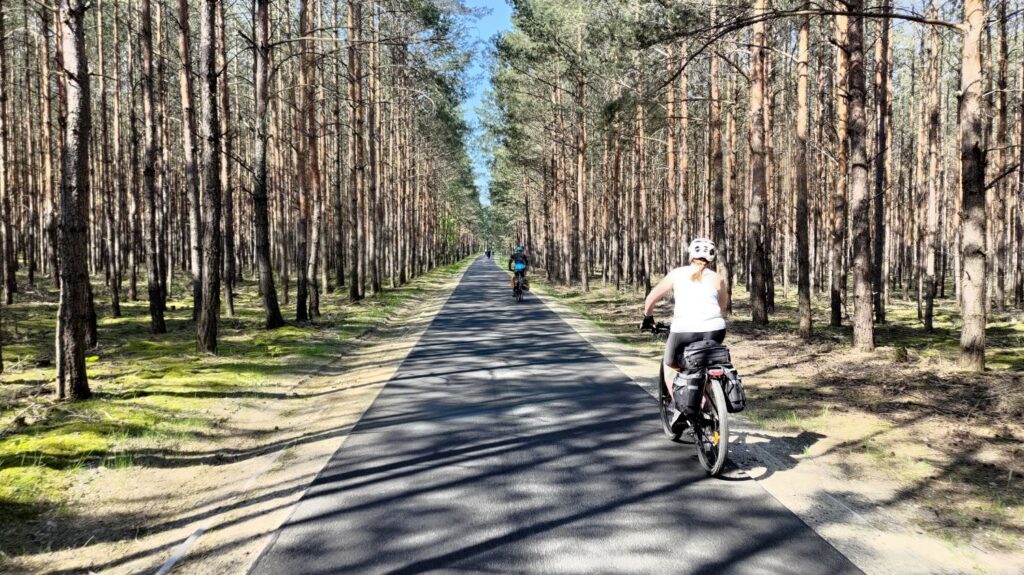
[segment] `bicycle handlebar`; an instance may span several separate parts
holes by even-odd
[[[670,331],[670,325],[663,322],[656,322],[654,326],[650,328],[641,328],[641,332],[645,331],[649,332],[653,335],[659,335]]]

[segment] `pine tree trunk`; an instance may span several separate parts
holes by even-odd
[[[253,196],[253,208],[255,247],[259,276],[260,293],[264,311],[266,329],[273,329],[283,326],[284,322],[280,309],[274,282],[270,248],[268,194],[268,150],[267,146],[269,131],[268,103],[269,99],[269,72],[271,67],[270,48],[269,0],[255,0],[257,17],[257,34],[255,50],[256,72],[255,82],[257,137],[255,145],[256,167]]]
[[[887,170],[890,152],[888,131],[890,116],[889,80],[890,75],[889,60],[889,32],[890,22],[888,18],[878,20],[878,39],[876,43],[875,62],[876,69],[875,82],[875,101],[876,111],[874,191],[874,218],[875,232],[873,250],[873,289],[875,322],[882,323],[886,322],[885,296],[886,286],[886,277],[884,273],[884,265],[886,245],[886,234],[885,223]],[[887,14],[890,9],[890,0],[883,0],[882,11]]]
[[[220,72],[220,92],[219,127],[221,142],[221,157],[220,176],[223,199],[223,260],[222,279],[226,308],[226,316],[231,317],[235,316],[233,291],[236,275],[234,212],[234,197],[232,177],[232,156],[234,152],[231,125],[230,97],[227,64],[226,43],[227,43],[224,0],[219,0],[216,19],[218,35],[217,42],[217,68]]]
[[[985,185],[986,153],[983,138],[983,118],[981,110],[982,71],[981,41],[984,30],[984,4],[982,0],[964,0],[963,42],[961,66],[960,135],[961,180],[963,219],[963,254],[962,305],[963,325],[960,344],[960,366],[973,371],[982,371],[984,367],[986,312],[985,300],[986,272],[986,225]]]
[[[838,159],[837,173],[832,210],[832,220],[830,254],[831,282],[830,317],[830,326],[837,327],[842,324],[843,310],[843,296],[847,279],[845,266],[843,265],[847,225],[848,149],[847,135],[848,127],[848,78],[849,74],[848,23],[849,19],[845,14],[835,17],[836,41],[837,45],[835,91]],[[836,2],[837,10],[845,11],[843,2]]]
[[[577,183],[577,220],[575,224],[577,232],[577,248],[579,256],[579,271],[581,279],[581,286],[584,291],[589,291],[589,285],[590,265],[588,257],[588,224],[589,218],[587,214],[586,191],[587,186],[586,169],[587,138],[585,112],[586,98],[586,77],[583,70],[584,62],[578,62],[576,104],[577,109],[576,120],[576,141],[577,163],[576,169]],[[583,56],[583,28],[581,23],[578,33],[577,44],[577,51],[581,60]]]
[[[798,35],[797,108],[796,128],[797,146],[796,171],[796,214],[795,218],[797,242],[799,336],[808,341],[812,335],[812,319],[808,230],[808,127],[809,117],[808,100],[809,96],[808,61],[810,18],[805,16],[801,21]]]
[[[871,195],[868,184],[868,176],[866,102],[866,86],[863,39],[863,16],[856,14],[863,11],[863,0],[851,0],[848,4],[851,14],[849,18],[847,44],[849,56],[849,176],[852,234],[854,290],[853,341],[855,350],[868,351],[874,349],[873,328],[873,304],[871,280],[872,270],[871,256],[872,248],[870,224]]]
[[[198,167],[196,161],[197,150],[194,102],[193,72],[191,56],[191,38],[188,0],[178,0],[178,9],[177,18],[179,29],[178,51],[181,64],[179,72],[179,82],[181,105],[181,136],[184,167],[184,185],[189,207],[189,245],[191,280],[193,299],[193,320],[197,319],[201,304],[201,285],[202,265],[201,242],[202,235],[201,224],[201,211]]]
[[[728,252],[725,209],[726,205],[723,161],[722,138],[722,103],[720,81],[720,58],[713,54],[710,65],[709,137],[711,188],[713,200],[713,238],[717,249],[716,266],[717,273],[728,281],[730,274],[728,263]],[[713,6],[712,11],[712,21],[717,23],[717,15]]]
[[[991,236],[992,240],[990,268],[992,275],[990,308],[995,311],[1005,310],[1007,237],[1007,225],[1006,210],[1009,192],[1008,180],[1002,177],[1004,172],[1010,164],[1009,159],[1010,141],[1008,135],[1008,73],[1007,0],[995,0],[998,11],[999,47],[999,59],[996,82],[997,98],[995,141],[990,144],[996,151],[994,160],[995,174],[1000,180],[989,194],[992,205],[991,222]]]
[[[163,293],[160,286],[157,244],[157,212],[156,199],[159,194],[157,174],[157,121],[155,117],[153,54],[151,6],[150,0],[142,0],[141,42],[142,46],[142,83],[145,136],[145,159],[143,172],[145,224],[144,229],[147,284],[152,333],[166,333]]]
[[[62,27],[63,53],[63,76],[66,82],[67,112],[63,137],[63,155],[59,232],[61,283],[57,343],[60,366],[56,388],[58,398],[77,400],[86,399],[91,396],[86,370],[85,358],[90,296],[87,262],[87,240],[89,181],[89,144],[91,125],[89,78],[86,51],[84,16],[87,6],[84,0],[61,0],[59,7]]]
[[[8,167],[7,156],[7,145],[9,125],[7,110],[7,97],[8,87],[6,81],[6,35],[5,22],[3,10],[0,10],[0,198],[7,196]],[[0,374],[4,371],[2,351],[2,338],[0,338]],[[2,327],[2,309],[0,309],[0,327]]]
[[[43,231],[48,247],[46,252],[48,269],[55,286],[59,288],[59,277],[56,198],[57,183],[55,179],[55,168],[53,150],[53,138],[51,130],[52,101],[50,65],[51,54],[50,49],[50,16],[45,8],[40,7],[39,16],[43,49],[39,53],[41,73],[43,122],[42,126],[44,185],[44,200]],[[120,118],[117,117],[115,131],[120,124]],[[0,193],[0,198],[5,194]]]
[[[197,327],[197,341],[196,350],[200,352],[217,353],[218,322],[220,302],[220,278],[222,262],[220,224],[221,210],[220,167],[221,157],[217,94],[218,86],[218,71],[216,65],[216,22],[217,2],[222,0],[202,0],[200,11],[200,79],[201,133],[204,144],[202,154],[203,177],[202,210],[202,224],[203,238],[202,247],[201,304]]]
[[[679,220],[679,229],[680,235],[677,247],[678,256],[681,264],[688,263],[688,244],[692,237],[690,209],[689,164],[689,143],[688,139],[689,127],[688,74],[688,70],[684,70],[679,76],[679,89],[680,97],[678,113],[680,117],[679,128],[680,135],[678,145],[679,157],[678,166],[679,174],[677,184],[678,190]],[[680,43],[680,55],[686,55],[687,45],[684,37]]]
[[[314,4],[308,0],[303,0],[300,9],[300,34],[303,38],[301,70],[301,83],[303,87],[301,115],[299,125],[303,127],[302,133],[296,135],[306,141],[299,144],[303,151],[303,169],[300,175],[300,204],[299,277],[297,307],[297,321],[306,321],[319,316],[319,293],[317,266],[319,246],[320,211],[320,174],[318,136],[315,118],[316,93],[314,64],[316,56],[313,35]]]
[[[364,220],[367,230],[366,236],[367,272],[371,293],[376,295],[380,290],[379,251],[379,228],[377,216],[380,188],[379,132],[378,128],[379,114],[379,45],[378,10],[377,3],[371,0],[370,19],[370,38],[368,86],[369,104],[366,108],[367,112],[366,126],[367,134],[367,148],[366,203]]]
[[[750,296],[752,320],[756,325],[767,325],[768,319],[766,292],[764,231],[762,227],[767,182],[766,178],[764,129],[765,49],[765,25],[763,21],[754,25],[751,52],[751,81],[749,101],[749,148],[751,171],[749,214],[747,225],[748,245],[752,251],[748,253],[750,269]],[[765,10],[765,0],[755,0],[755,14],[763,14]]]
[[[927,193],[926,228],[924,248],[925,293],[924,328],[927,332],[933,331],[934,304],[937,288],[938,226],[939,176],[940,131],[939,70],[939,35],[936,27],[931,27],[928,32],[928,66],[926,86],[927,95],[925,99],[926,105],[927,153]],[[930,14],[932,18],[938,18],[938,9],[936,1],[932,0]]]
[[[362,226],[360,219],[359,199],[361,192],[363,161],[362,125],[360,116],[361,102],[361,82],[360,57],[357,47],[360,41],[361,15],[361,0],[347,0],[348,8],[348,45],[347,49],[348,65],[348,96],[350,109],[349,120],[349,211],[348,215],[349,237],[349,294],[351,300],[357,301],[363,298],[363,280],[360,265],[362,246]]]

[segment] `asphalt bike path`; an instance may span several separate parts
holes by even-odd
[[[545,573],[843,574],[861,572],[753,481],[708,478],[698,464],[693,445],[672,443],[662,434],[655,400],[632,382],[531,293],[521,304],[513,300],[507,274],[483,257],[472,264],[442,310],[341,447],[330,460],[252,568],[253,574],[403,573],[440,572],[489,573]]]

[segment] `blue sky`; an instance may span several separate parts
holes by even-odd
[[[473,33],[477,42],[477,51],[470,69],[470,97],[464,104],[465,116],[474,129],[478,128],[478,120],[477,109],[481,104],[485,92],[490,84],[487,54],[491,39],[494,35],[511,28],[511,7],[503,0],[465,0],[468,6],[475,9],[481,9],[487,13],[475,23]],[[474,162],[475,180],[479,190],[482,203],[489,205],[488,191],[489,175],[487,168],[487,158],[483,156],[480,150],[472,148]]]

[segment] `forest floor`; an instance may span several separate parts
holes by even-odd
[[[221,319],[219,354],[196,354],[186,286],[179,284],[169,305],[167,334],[155,336],[149,332],[146,302],[125,302],[122,318],[111,318],[105,294],[97,293],[100,344],[87,358],[94,399],[73,403],[53,401],[52,337],[57,295],[48,282],[23,287],[13,306],[5,307],[5,368],[0,394],[0,573],[153,573],[189,536],[203,535],[182,559],[193,573],[243,572],[327,459],[335,451],[443,303],[469,261],[429,272],[405,286],[353,304],[341,295],[325,295],[319,321],[268,331],[261,328],[262,313],[254,284],[246,282],[237,289],[235,317]]]
[[[740,462],[760,479],[777,474],[765,484],[769,491],[832,541],[851,535],[850,529],[838,530],[829,538],[829,522],[816,517],[806,493],[828,482],[826,497],[846,515],[839,523],[873,526],[840,550],[849,555],[863,554],[869,572],[930,572],[920,565],[902,570],[891,564],[891,557],[913,558],[899,547],[916,546],[918,558],[934,553],[951,557],[943,572],[1024,573],[1024,316],[1020,313],[994,313],[988,328],[987,372],[979,375],[956,369],[960,324],[951,298],[938,301],[934,333],[924,333],[913,303],[895,297],[888,309],[888,323],[876,327],[877,350],[871,354],[852,351],[850,327],[828,328],[827,302],[815,302],[815,337],[807,344],[796,336],[795,288],[787,295],[779,294],[768,328],[751,324],[746,293],[737,293],[726,342],[744,379],[749,405],[742,418],[753,425],[734,432],[738,460],[751,454],[762,463]],[[643,298],[641,291],[594,288],[589,293],[537,281],[540,291],[610,334],[611,345],[639,351],[646,361],[639,369],[635,362],[616,363],[635,380],[642,380],[644,368],[654,373],[664,345],[638,330]],[[870,566],[871,546],[863,540],[873,532],[886,535],[890,561]],[[667,322],[671,316],[671,304],[663,301],[655,315]],[[817,470],[801,479],[800,468]],[[894,526],[909,526],[903,538]]]

